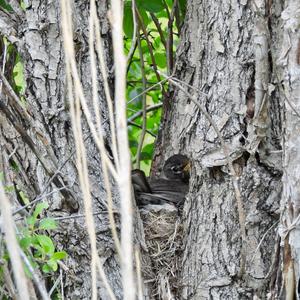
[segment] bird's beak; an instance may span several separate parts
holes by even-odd
[[[184,166],[183,171],[186,173],[190,173],[191,167],[191,163],[189,162]]]

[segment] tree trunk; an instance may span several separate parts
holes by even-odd
[[[287,1],[281,16],[283,24],[282,44],[277,62],[280,67],[280,78],[283,83],[282,96],[285,101],[285,121],[284,125],[285,131],[283,142],[283,187],[283,191],[281,207],[283,207],[280,230],[281,244],[282,248],[278,263],[282,262],[282,274],[275,276],[275,273],[272,289],[272,295],[286,299],[299,299],[300,295],[300,246],[299,242],[300,238],[299,219],[300,208],[299,193],[300,174],[298,169],[300,161],[300,144],[299,136],[300,116],[299,112],[300,106],[300,5],[299,1]]]
[[[76,165],[75,151],[66,86],[65,68],[61,29],[61,14],[60,1],[45,1],[33,0],[25,12],[15,6],[14,17],[9,19],[1,11],[1,33],[9,37],[10,41],[14,42],[21,54],[24,62],[26,81],[26,109],[22,108],[23,114],[18,114],[9,101],[6,107],[1,99],[1,150],[4,157],[6,178],[31,199],[42,196],[49,202],[50,208],[46,213],[52,217],[71,217],[83,214],[83,206]],[[91,261],[89,241],[84,217],[62,219],[54,235],[59,247],[68,253],[67,263],[68,269],[64,274],[64,291],[66,299],[89,299],[91,295],[90,265]],[[110,283],[118,299],[122,298],[120,271],[111,235],[107,213],[104,209],[106,196],[103,181],[99,153],[90,135],[85,120],[83,120],[83,129],[86,148],[94,210],[101,213],[95,216],[98,242],[98,251]],[[90,64],[88,52],[88,31],[89,1],[74,1],[73,6],[74,38],[76,46],[76,58],[87,99],[91,99],[91,87]],[[107,18],[108,1],[97,1],[97,10],[101,28],[101,35],[103,39],[106,62],[109,71],[113,67],[110,25]],[[111,142],[107,109],[101,77],[99,83],[99,95],[102,118],[105,130],[104,137],[108,152]],[[99,293],[102,299],[109,299],[104,288],[99,282]],[[17,177],[10,165],[13,160],[18,166],[19,171]],[[109,81],[113,90],[113,78],[109,77]],[[48,196],[44,195],[52,191],[57,191]],[[50,287],[54,284],[49,282]]]
[[[183,223],[184,227],[183,240],[182,270],[180,277],[182,292],[178,299],[252,299],[256,297],[264,299],[269,291],[270,276],[276,265],[277,242],[276,233],[279,217],[279,207],[282,190],[282,130],[283,108],[277,66],[280,46],[282,42],[282,22],[281,13],[285,7],[279,3],[256,1],[211,2],[192,0],[188,2],[185,24],[182,30],[181,41],[177,54],[175,77],[180,80],[181,89],[173,85],[173,92],[171,97],[165,101],[161,132],[157,142],[155,162],[153,166],[153,173],[159,172],[158,165],[172,154],[179,152],[191,157],[193,166],[189,192],[184,208]],[[246,240],[242,241],[240,213],[233,184],[234,175],[228,166],[225,152],[211,123],[199,108],[182,89],[182,87],[196,98],[209,114],[223,137],[238,180],[245,217]],[[242,248],[246,256],[245,272],[241,270]]]
[[[188,155],[192,161],[190,188],[179,225],[177,211],[167,206],[153,208],[151,212],[141,211],[145,229],[147,254],[142,257],[145,283],[145,299],[169,299],[171,294],[180,299],[247,299],[285,296],[292,300],[298,287],[299,269],[299,230],[297,226],[299,213],[298,186],[299,176],[295,166],[298,162],[298,135],[299,117],[295,112],[299,106],[299,1],[291,0],[285,3],[256,1],[207,2],[199,0],[189,0],[187,8],[186,20],[181,35],[181,41],[177,54],[175,77],[182,81],[177,83],[196,98],[211,117],[225,141],[238,183],[246,218],[244,225],[233,185],[234,175],[228,165],[228,158],[212,123],[183,90],[172,85],[169,99],[165,99],[162,129],[157,143],[153,174],[158,174],[165,159],[178,152]],[[0,116],[2,164],[6,180],[32,199],[56,190],[46,198],[50,205],[49,215],[60,217],[75,217],[84,211],[77,173],[73,137],[68,109],[63,49],[61,39],[59,1],[33,1],[25,11],[15,7],[11,19],[0,10],[0,32],[18,47],[24,61],[27,87],[25,97],[26,109],[18,103],[0,101]],[[67,265],[69,269],[64,275],[64,291],[66,299],[89,299],[91,295],[90,264],[90,249],[84,218],[77,217],[60,220],[60,227],[55,234],[59,249],[64,249],[68,254]],[[98,249],[108,278],[117,299],[122,299],[121,274],[110,231],[108,217],[104,209],[106,196],[98,152],[84,120],[83,124],[95,212]],[[91,99],[91,82],[88,50],[88,1],[74,1],[73,14],[77,61],[87,98]],[[106,61],[110,71],[113,67],[110,28],[107,17],[108,1],[97,1]],[[102,83],[99,79],[99,91],[107,150],[110,151],[111,140],[106,103]],[[281,220],[280,239],[276,233],[279,221],[280,205],[285,208]],[[102,299],[109,299],[100,281],[99,294]],[[243,250],[246,258],[245,271],[241,270]],[[242,226],[246,227],[246,239],[242,239]],[[17,177],[13,168],[14,162],[18,167]],[[168,256],[160,251],[174,251]],[[113,89],[113,78],[109,78],[110,84]],[[282,153],[284,153],[284,169],[282,165]],[[162,250],[159,243],[166,247]],[[284,268],[281,274],[281,262]]]

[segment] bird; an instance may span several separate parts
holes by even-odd
[[[136,200],[137,206],[142,207],[148,204],[162,204],[167,203],[179,206],[183,203],[185,196],[188,191],[191,165],[189,158],[185,155],[177,154],[168,158],[163,167],[162,177],[154,178],[148,180],[143,171],[138,169],[132,170],[131,178]]]

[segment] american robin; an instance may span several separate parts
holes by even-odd
[[[179,206],[183,201],[188,190],[188,186],[190,173],[190,160],[184,155],[177,154],[170,157],[164,164],[162,177],[147,180],[147,179],[143,171],[136,169],[132,171],[132,182],[135,194],[136,201],[138,206],[143,206],[149,204],[155,204],[172,203]]]

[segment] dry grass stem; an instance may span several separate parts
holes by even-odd
[[[133,262],[133,219],[130,171],[131,167],[127,130],[126,109],[126,98],[125,94],[126,88],[126,58],[124,54],[123,35],[123,8],[120,0],[111,0],[111,21],[113,45],[114,54],[113,52],[115,67],[115,105],[116,119],[117,137],[119,153],[119,160],[120,162],[118,182],[120,195],[121,207],[121,241],[122,257],[123,257],[121,265],[124,299],[129,300],[133,299],[136,295],[136,289],[134,281]]]
[[[30,297],[27,285],[27,280],[23,268],[22,261],[20,255],[20,249],[17,240],[14,228],[15,226],[12,215],[10,202],[9,201],[5,194],[3,185],[0,180],[0,207],[1,213],[2,223],[1,227],[5,235],[6,245],[9,253],[13,271],[14,277],[18,291],[19,296],[22,295],[22,299],[26,300],[30,300]]]
[[[94,25],[95,17],[97,21],[96,6],[94,0],[91,0],[90,7],[90,23],[89,42],[90,60],[91,66],[92,82],[93,102],[98,130],[99,138],[100,142],[99,146],[100,146],[101,165],[103,173],[103,177],[104,185],[107,195],[107,205],[108,213],[112,234],[116,248],[120,258],[121,258],[121,248],[119,239],[117,233],[116,226],[113,213],[113,205],[111,189],[107,167],[103,155],[106,152],[102,133],[103,129],[101,125],[101,115],[99,111],[98,91],[96,63],[94,47],[94,35],[97,30],[95,30]],[[102,72],[106,74],[103,58],[101,40],[97,41],[101,46],[100,55],[103,59],[100,59]],[[112,103],[109,90],[106,94],[107,102]],[[108,85],[107,79],[106,75],[102,75],[105,81],[104,86]],[[114,140],[115,136],[113,134],[112,139],[116,152],[116,145]],[[114,119],[110,118],[110,122],[114,124]],[[117,163],[118,162],[118,158],[113,157]],[[114,126],[111,131],[115,129]]]
[[[75,57],[73,45],[72,22],[71,18],[72,14],[72,11],[67,1],[61,1],[63,38],[66,58],[66,68],[71,117],[76,149],[78,174],[83,196],[85,213],[86,217],[85,219],[91,245],[92,290],[92,298],[96,300],[97,294],[96,275],[94,271],[97,267],[101,278],[111,299],[115,299],[114,294],[108,282],[108,280],[103,270],[97,251],[95,225],[92,209],[92,201],[89,187],[88,168],[86,159],[86,155],[81,125],[81,107],[85,110],[86,103],[76,67]],[[98,143],[99,151],[101,151],[101,142],[94,127],[89,118],[90,114],[86,106],[85,114],[94,138]],[[75,95],[72,94],[74,89]]]

